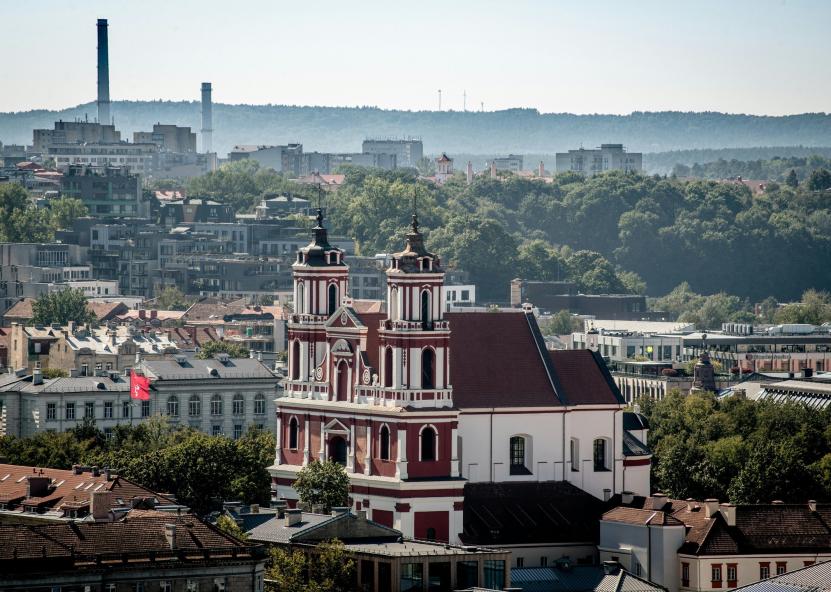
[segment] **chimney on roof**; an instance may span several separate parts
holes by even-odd
[[[109,467],[104,467],[103,473],[104,473],[105,478],[108,482],[112,480],[112,476],[111,471]]]
[[[621,500],[624,505],[629,505],[630,503],[631,505],[634,500],[634,493],[630,491],[623,491],[621,494]]]
[[[44,476],[27,476],[27,498],[38,497],[44,496],[48,493],[52,478]]]
[[[816,500],[809,500],[808,502],[808,506],[810,511],[815,513],[817,510],[817,504]]]
[[[656,510],[663,510],[667,503],[668,499],[666,495],[660,492],[654,494],[651,499],[651,509]]]
[[[720,506],[720,511],[728,526],[736,526],[736,507],[734,504],[726,503],[722,503]]]
[[[113,498],[113,494],[110,490],[93,491],[90,497],[90,511],[95,521],[109,521],[111,518],[111,514]]]
[[[259,514],[260,507],[259,504],[250,504],[249,509],[249,513],[254,514]]]
[[[69,376],[72,378],[76,378],[79,376],[79,372],[78,368],[71,368],[69,372]]]
[[[72,473],[75,475],[79,475],[83,472],[82,470],[82,466],[78,464],[73,464],[72,467]]]
[[[705,517],[710,518],[714,516],[717,512],[719,507],[719,503],[718,499],[713,498],[709,498],[704,501],[705,511]]]
[[[171,550],[176,550],[176,524],[168,523],[164,525],[165,534],[165,538],[168,545]]]
[[[294,526],[298,524],[302,521],[302,510],[298,509],[286,509],[284,515],[285,522],[284,523],[286,527]]]
[[[603,561],[603,570],[605,575],[614,575],[618,573],[620,566],[617,561]]]
[[[100,470],[98,466],[92,466],[91,469],[91,475],[94,477],[99,477],[100,475]]]
[[[32,381],[33,385],[42,385],[43,383],[43,376],[41,370],[37,368],[33,370],[32,377]]]
[[[365,510],[360,510],[355,513],[356,518],[360,521],[366,521],[367,519],[367,511]]]
[[[608,502],[611,496],[611,489],[607,488],[603,488],[603,500]]]
[[[271,502],[271,507],[277,511],[277,518],[283,518],[287,507],[287,502],[283,499],[276,499]]]

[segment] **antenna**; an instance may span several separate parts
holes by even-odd
[[[442,90],[440,89],[438,89],[438,111],[440,111],[442,110],[441,106]]]
[[[463,111],[467,112],[466,111],[466,90],[464,90],[463,93]]]
[[[480,109],[483,113],[484,111],[484,103],[482,102],[480,102]]]

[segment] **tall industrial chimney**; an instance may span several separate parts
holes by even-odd
[[[202,137],[202,153],[212,153],[212,103],[211,94],[212,90],[210,82],[203,82],[201,86],[202,122],[202,127],[201,131]]]
[[[108,41],[108,23],[107,19],[97,19],[97,39],[98,43],[97,50],[98,79],[97,86],[97,98],[98,120],[101,124],[111,124],[109,82]]]

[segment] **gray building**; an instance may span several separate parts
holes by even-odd
[[[516,173],[523,170],[523,162],[524,160],[522,155],[517,155],[511,154],[504,157],[496,157],[490,162],[490,166],[498,171],[506,171]]]
[[[141,185],[140,178],[130,172],[128,165],[97,167],[82,165],[69,165],[61,181],[61,191],[64,196],[78,198],[84,203],[92,217],[99,219],[118,217],[134,217],[139,215],[141,210]]]
[[[362,150],[363,154],[380,154],[395,155],[397,167],[415,167],[423,157],[423,142],[419,139],[398,139],[388,138],[386,139],[367,139],[363,141]]]
[[[635,171],[642,171],[642,153],[627,152],[623,144],[602,144],[599,148],[591,149],[578,149],[556,154],[556,173],[570,171],[588,175],[592,175],[610,170]]]
[[[121,141],[121,135],[112,124],[102,124],[97,122],[81,121],[66,122],[57,120],[54,124],[54,129],[33,129],[33,151],[42,154],[46,154],[50,145],[55,144],[90,143],[117,143]]]
[[[133,137],[134,143],[153,143],[159,146],[161,150],[178,153],[196,153],[196,134],[192,132],[190,127],[184,127],[173,125],[156,123],[151,132],[134,132]]]

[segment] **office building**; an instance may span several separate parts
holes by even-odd
[[[642,170],[642,153],[627,152],[623,144],[602,144],[599,148],[591,149],[578,149],[556,154],[556,173],[571,171],[586,175],[592,175],[612,170],[619,170],[627,172],[638,172]]]

